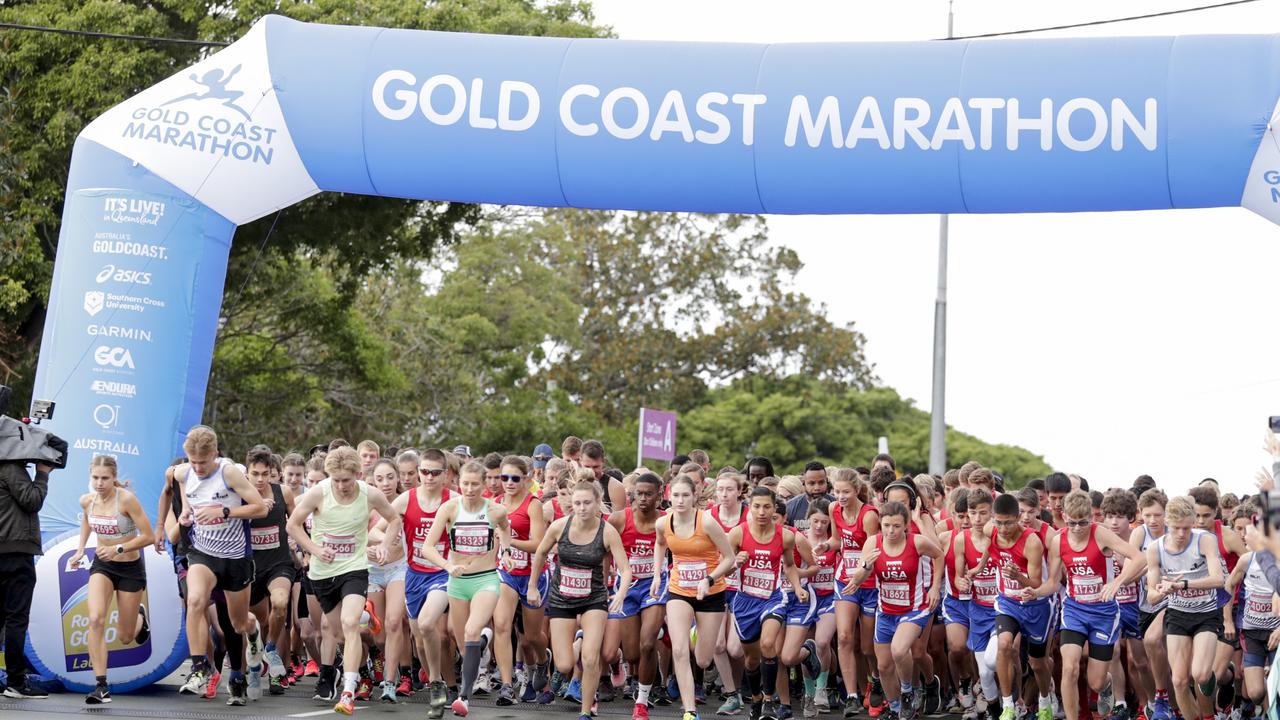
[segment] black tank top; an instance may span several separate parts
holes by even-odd
[[[608,598],[608,590],[603,578],[603,561],[605,557],[604,532],[604,520],[600,520],[596,535],[588,544],[580,545],[570,541],[571,527],[574,517],[570,514],[557,545],[557,564],[552,579],[548,602],[551,607],[562,609],[570,609],[606,603]]]
[[[274,502],[270,511],[265,517],[252,519],[250,523],[250,535],[254,564],[259,573],[279,565],[293,565],[293,560],[289,548],[286,528],[287,512],[281,487],[275,484],[270,484],[271,494]]]

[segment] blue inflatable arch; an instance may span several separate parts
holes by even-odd
[[[544,206],[751,213],[971,213],[1058,212],[1242,206],[1280,223],[1280,144],[1271,125],[1280,91],[1280,35],[755,45],[513,37],[313,25],[268,16],[235,44],[113,108],[82,131],[74,152],[34,397],[58,402],[51,428],[72,442],[68,481],[54,483],[41,522],[51,536],[77,526],[83,472],[94,452],[116,454],[124,477],[136,479],[144,507],[155,508],[162,470],[188,428],[200,420],[234,227],[326,191],[425,199]]]

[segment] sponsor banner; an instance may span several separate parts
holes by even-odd
[[[57,678],[72,691],[89,692],[95,682],[88,655],[88,636],[89,622],[87,588],[90,564],[94,556],[96,539],[91,536],[84,562],[79,566],[68,568],[67,562],[74,555],[78,542],[78,532],[73,531],[60,538],[47,542],[37,564],[38,581],[32,603],[30,627],[41,631],[29,633],[26,654],[40,673]],[[108,651],[109,677],[113,692],[125,692],[146,686],[168,675],[188,653],[183,622],[184,610],[178,594],[172,560],[148,547],[143,552],[147,576],[142,602],[148,609],[151,635],[147,642],[124,644],[119,641],[118,629],[122,621],[113,598],[107,618],[105,636]]]
[[[174,438],[186,428],[180,424],[189,379],[203,391],[208,377],[188,378],[188,348],[192,343],[193,312],[203,304],[216,310],[219,297],[199,298],[197,288],[206,248],[206,227],[217,216],[185,197],[132,190],[97,188],[73,191],[68,196],[45,337],[45,349],[34,397],[56,401],[55,417],[45,425],[69,442],[68,482],[53,483],[41,517],[46,537],[78,526],[78,499],[85,486],[72,478],[87,477],[87,465],[95,454],[116,455],[122,480],[131,480],[144,508],[155,509],[165,466],[177,450]],[[221,278],[215,287],[205,286],[207,292],[221,292]]]
[[[638,454],[640,458],[667,461],[674,459],[676,452],[676,435],[677,413],[643,408],[640,411],[639,447]]]

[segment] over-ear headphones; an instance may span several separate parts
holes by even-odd
[[[911,499],[911,506],[914,507],[918,499],[918,492],[910,485],[903,482],[894,482],[884,488],[884,495],[887,497],[888,492],[893,489],[898,488],[905,490],[909,495]]]

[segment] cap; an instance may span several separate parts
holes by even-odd
[[[553,451],[550,445],[544,443],[536,446],[532,453],[534,468],[544,468],[549,460],[554,456]]]
[[[469,458],[473,457],[470,446],[466,445],[458,445],[452,449],[453,454],[463,456]]]
[[[307,456],[309,458],[313,457],[319,453],[327,452],[328,448],[328,445],[323,443],[312,446],[309,450]]]

